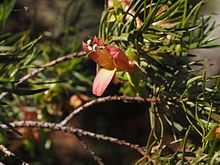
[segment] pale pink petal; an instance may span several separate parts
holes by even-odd
[[[94,37],[92,45],[93,43],[93,45],[96,44],[98,45],[99,44],[99,40],[95,35]]]
[[[98,46],[104,46],[104,43],[101,37],[99,40]]]
[[[98,38],[95,36],[94,35],[93,43],[91,44],[94,44],[92,45],[97,44],[97,46],[104,46],[104,44],[102,38]]]
[[[84,51],[87,53],[89,52],[88,45],[84,42],[82,42],[82,46]]]
[[[93,87],[92,90],[93,94],[97,96],[101,96],[111,81],[116,71],[116,69],[112,70],[108,70],[103,68],[101,68],[97,74],[93,83]]]

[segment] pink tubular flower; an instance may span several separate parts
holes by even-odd
[[[118,71],[127,71],[129,72],[133,70],[134,65],[132,61],[130,61],[121,49],[114,46],[105,46],[102,40],[103,39],[99,39],[95,36],[93,40],[88,40],[87,43],[82,42],[83,48],[83,49],[93,61],[95,61],[101,68],[97,74],[93,83],[92,91],[94,95],[99,96],[101,96],[113,78],[117,70]]]

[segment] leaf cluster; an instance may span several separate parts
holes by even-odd
[[[113,4],[113,8],[109,8],[104,11],[101,21],[99,35],[110,44],[115,44],[124,50],[129,58],[133,60],[137,67],[136,73],[124,74],[118,74],[118,77],[128,81],[120,90],[122,94],[139,95],[144,97],[157,98],[162,99],[161,103],[153,103],[146,109],[150,113],[148,118],[151,128],[147,142],[146,148],[148,152],[154,158],[147,163],[181,163],[183,164],[188,163],[192,164],[208,162],[218,162],[218,149],[217,145],[205,138],[210,131],[212,123],[219,124],[218,115],[219,117],[219,74],[208,78],[206,74],[198,75],[199,71],[203,71],[207,67],[204,62],[195,58],[196,56],[189,53],[189,50],[197,48],[211,48],[219,46],[211,44],[218,37],[208,39],[208,36],[217,26],[214,21],[211,25],[210,20],[211,16],[204,16],[199,14],[200,9],[208,2],[201,0],[194,4],[187,0],[176,0],[178,1],[166,0],[151,1],[143,0],[133,0],[130,5],[122,4],[115,0]],[[143,162],[142,158],[137,164]],[[169,140],[164,140],[168,137]],[[214,151],[217,154],[213,155]]]

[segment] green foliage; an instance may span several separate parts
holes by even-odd
[[[220,96],[219,92],[220,82],[219,74],[208,78],[206,72],[200,76],[199,71],[204,71],[206,66],[204,62],[196,59],[194,55],[189,54],[189,49],[202,48],[214,48],[220,46],[211,44],[217,37],[208,39],[209,34],[218,26],[214,23],[210,24],[210,16],[200,16],[199,12],[202,6],[206,4],[206,0],[201,0],[193,6],[188,0],[134,0],[126,7],[117,0],[113,0],[113,8],[105,8],[100,22],[99,35],[107,45],[116,45],[124,51],[130,60],[134,61],[135,69],[134,73],[117,72],[116,77],[124,82],[118,93],[133,96],[140,96],[146,98],[156,98],[161,101],[149,103],[146,109],[149,113],[147,120],[150,124],[150,129],[146,138],[146,154],[136,164],[183,164],[219,164],[219,120]],[[84,94],[91,95],[91,80],[93,76],[88,66],[89,62],[84,57],[57,64],[40,72],[37,76],[28,78],[25,82],[20,82],[21,78],[41,68],[45,64],[50,62],[71,52],[81,51],[81,34],[97,24],[85,14],[85,4],[79,0],[69,2],[65,9],[65,14],[61,16],[52,34],[42,34],[34,31],[34,27],[30,26],[27,30],[17,33],[13,32],[5,33],[4,28],[17,0],[4,0],[0,5],[0,95],[8,93],[7,97],[0,101],[0,118],[1,122],[18,119],[25,120],[25,112],[33,113],[32,120],[37,119],[43,121],[58,121],[63,114],[62,109],[67,107],[69,97],[74,94]],[[46,153],[51,150],[51,142],[48,136],[48,131],[39,131],[39,145],[32,138],[24,141],[22,147],[26,154],[30,153],[32,162],[36,162],[37,155],[35,150],[39,149],[43,161],[47,160]],[[1,143],[9,144],[6,130],[1,130],[0,139]],[[54,163],[52,159],[48,159],[50,163]],[[147,154],[152,158],[147,160]],[[37,133],[27,130],[31,134]]]
[[[2,33],[2,29],[3,30],[7,20],[14,7],[15,3],[16,5],[16,0],[4,0],[4,2],[1,2],[0,5],[0,30]]]
[[[92,26],[98,26],[97,22],[85,22],[84,18],[88,17],[84,11],[85,2],[79,1],[70,1],[65,8],[66,12],[62,15],[57,16],[61,21],[56,23],[52,35],[41,31],[36,31],[33,22],[25,31],[19,32],[5,32],[5,25],[13,12],[17,12],[14,9],[17,0],[4,0],[4,2],[0,2],[0,88],[0,94],[8,93],[3,102],[0,98],[0,121],[3,123],[14,120],[32,120],[51,121],[56,120],[61,114],[61,109],[69,104],[67,99],[72,95],[82,93],[89,93],[91,84],[91,79],[90,70],[84,68],[88,65],[84,58],[73,59],[56,65],[52,67],[47,67],[45,71],[41,71],[38,75],[29,78],[25,81],[19,82],[22,78],[40,69],[45,64],[50,62],[55,59],[71,53],[81,50],[81,39],[80,32],[88,30]],[[48,131],[34,132],[24,128],[24,133],[21,129],[24,138],[28,137],[19,148],[25,152],[20,154],[30,155],[30,161],[36,163],[39,161],[43,164],[54,164],[56,161],[52,155],[50,159],[46,158],[54,152],[51,146]],[[1,130],[0,136],[1,144],[10,144],[6,135],[5,130]],[[39,138],[35,141],[34,134],[38,134]],[[9,161],[9,165],[14,163]],[[42,154],[40,156],[38,152]]]
[[[124,74],[127,78],[128,82],[121,88],[120,92],[124,94],[138,95],[151,98],[158,98],[162,100],[160,103],[151,103],[151,106],[146,110],[151,112],[149,118],[151,126],[151,132],[149,137],[147,137],[147,153],[153,157],[148,163],[153,162],[157,164],[173,164],[175,163],[190,164],[206,162],[218,162],[218,155],[211,155],[218,150],[216,144],[201,139],[206,139],[211,129],[210,123],[219,123],[218,117],[213,117],[219,115],[218,108],[219,110],[219,75],[208,77],[205,75],[198,75],[198,70],[202,70],[206,67],[203,62],[195,59],[188,51],[195,48],[207,48],[218,47],[211,42],[217,38],[207,39],[208,36],[216,27],[215,23],[209,25],[210,16],[199,16],[199,11],[206,1],[200,0],[197,4],[193,6],[186,0],[171,1],[171,0],[148,1],[134,0],[129,6],[125,7],[120,6],[115,2],[113,9],[107,9],[103,14],[100,25],[100,37],[110,44],[117,45],[130,55],[131,54],[137,69],[129,75]],[[207,146],[212,147],[212,151],[208,151]],[[170,152],[166,152],[167,148],[172,148]],[[118,75],[119,78],[126,80],[125,78]],[[213,85],[205,85],[210,82]],[[170,140],[163,140],[167,138],[168,136]],[[156,147],[159,151],[154,151]],[[140,162],[144,162],[141,158]]]

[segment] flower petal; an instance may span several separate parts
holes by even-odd
[[[106,49],[108,49],[113,59],[115,65],[118,71],[131,71],[133,68],[132,61],[130,61],[123,51],[119,48],[112,46],[106,46]]]
[[[97,96],[101,96],[111,81],[116,71],[116,67],[114,70],[109,70],[102,68],[101,68],[97,74],[93,83],[93,87],[92,90],[93,94]]]
[[[91,44],[95,45],[93,44],[97,44],[97,46],[104,46],[104,44],[102,38],[97,38],[97,36],[94,36],[93,43]]]
[[[101,37],[99,40],[98,46],[104,46],[104,43]]]
[[[84,42],[82,42],[82,46],[84,51],[87,53],[89,52],[88,45]]]
[[[95,44],[99,45],[99,39],[95,36],[94,35],[93,44],[92,42],[93,46]]]
[[[114,65],[113,59],[108,49],[104,48],[100,49],[98,48],[95,52],[95,54],[91,54],[91,56],[89,53],[89,57],[93,59],[97,64],[104,68],[109,70],[113,70],[115,67],[115,63]]]

